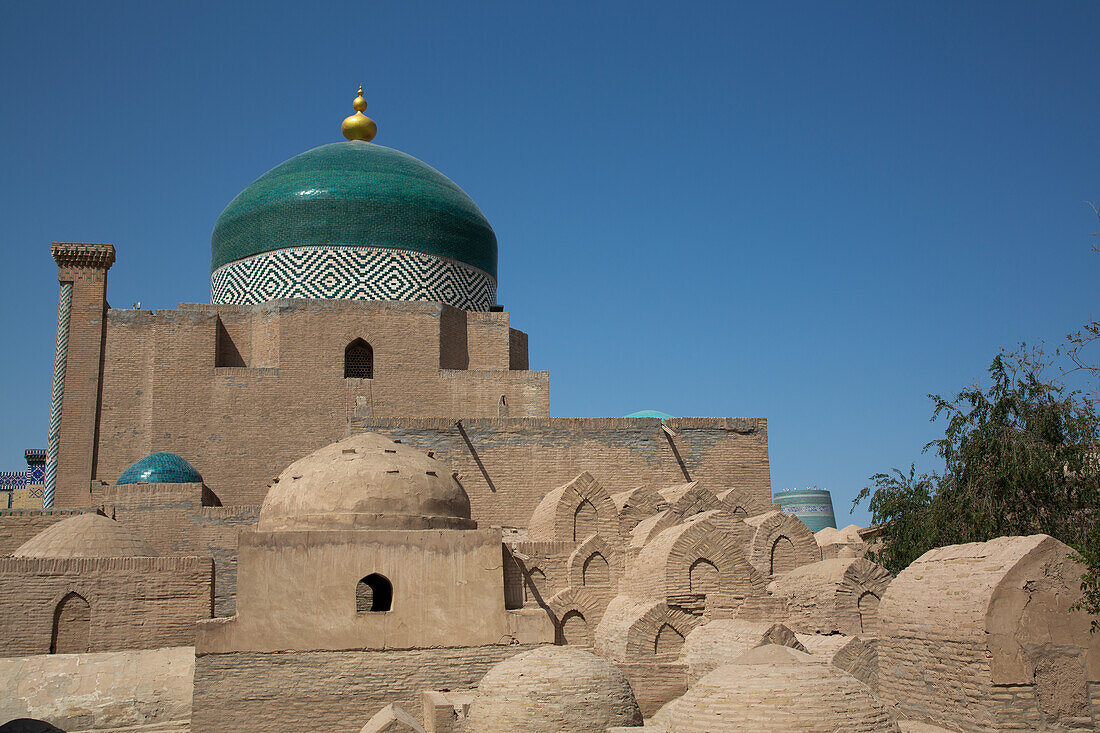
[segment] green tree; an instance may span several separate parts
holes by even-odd
[[[867,499],[874,524],[882,526],[878,546],[869,556],[896,574],[929,549],[950,544],[983,541],[1006,535],[1050,534],[1072,547],[1088,569],[1081,581],[1085,596],[1082,607],[1094,614],[1100,611],[1100,539],[1097,522],[1100,517],[1100,422],[1093,402],[1070,390],[1042,378],[1042,364],[1024,350],[1012,355],[997,354],[990,367],[991,386],[965,388],[952,399],[930,394],[934,407],[932,421],[945,420],[944,437],[927,444],[943,461],[942,472],[916,475],[915,469],[875,475],[854,501],[854,506]]]

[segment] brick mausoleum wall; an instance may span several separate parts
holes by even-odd
[[[57,522],[84,511],[79,509],[65,510],[41,510],[15,509],[0,511],[0,556],[9,555],[25,542],[33,537],[43,530]]]
[[[473,688],[494,664],[533,647],[521,645],[381,651],[304,652],[215,654],[199,656],[196,661],[191,729],[193,733],[314,733],[357,733],[377,711],[389,703],[396,703],[417,716],[422,708],[421,692],[432,690],[459,690]]]
[[[211,617],[213,566],[210,558],[188,557],[152,558],[0,558],[0,618],[5,619],[0,631],[0,656],[21,656],[49,653],[55,612],[60,601],[71,592],[79,593],[90,605],[89,645],[92,652],[194,645],[196,621]]]
[[[112,484],[127,465],[158,449],[177,452],[193,464],[225,505],[261,504],[269,480],[295,460],[344,436],[351,416],[441,415],[498,416],[503,395],[512,416],[533,417],[549,415],[548,373],[509,369],[526,360],[514,352],[524,341],[511,334],[507,313],[469,314],[435,303],[284,300],[252,306],[182,304],[178,310],[146,311],[113,309],[108,312],[96,474],[93,478]],[[373,379],[344,379],[344,348],[360,337],[373,348]]]
[[[232,616],[235,612],[237,561],[237,535],[242,528],[254,525],[258,520],[259,506],[234,506],[230,507],[202,506],[203,489],[201,484],[145,484],[107,487],[104,492],[104,507],[107,514],[126,526],[164,555],[213,557],[215,565],[215,616]]]
[[[611,494],[644,485],[661,488],[699,479],[713,493],[734,487],[767,506],[771,496],[766,420],[762,418],[678,418],[665,421],[678,435],[670,440],[656,418],[557,418],[463,419],[460,430],[452,419],[380,419],[353,419],[352,431],[375,431],[435,453],[437,457],[461,474],[461,482],[471,499],[473,519],[495,525],[525,527],[542,496],[587,470]]]

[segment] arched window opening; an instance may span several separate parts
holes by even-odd
[[[770,575],[775,575],[787,572],[794,569],[798,563],[797,553],[792,541],[787,536],[780,536],[774,541],[771,549],[770,570]]]
[[[699,558],[689,568],[689,589],[691,593],[705,595],[718,593],[720,589],[720,575],[716,566],[706,558]]]
[[[50,654],[88,653],[90,647],[90,606],[87,600],[75,592],[70,592],[59,603],[55,610],[50,649]]]
[[[557,645],[573,645],[590,646],[592,642],[589,626],[584,616],[579,611],[571,610],[564,615],[560,623],[556,640]]]
[[[660,627],[654,642],[654,655],[662,659],[671,660],[678,658],[685,642],[684,636],[669,624],[665,623]]]
[[[880,600],[878,596],[868,590],[860,596],[857,602],[857,608],[859,616],[860,628],[861,632],[867,633],[875,631],[878,605]]]
[[[345,349],[344,378],[373,379],[373,349],[364,339],[356,339]]]
[[[509,412],[508,403],[505,395],[501,395],[498,405],[498,417],[505,418],[509,416]]]
[[[356,608],[358,613],[373,612],[386,612],[391,610],[393,593],[390,581],[380,574],[372,573],[358,582],[356,590]]]
[[[585,560],[582,570],[582,582],[584,586],[605,586],[610,584],[610,572],[608,562],[601,553],[595,552]]]
[[[580,503],[575,511],[574,518],[574,530],[573,537],[574,541],[582,541],[586,539],[597,532],[597,527],[598,515],[592,503],[586,499]]]

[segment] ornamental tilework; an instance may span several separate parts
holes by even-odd
[[[0,472],[0,491],[12,491],[16,489],[21,489],[25,487],[27,483],[27,471],[22,471]]]
[[[404,250],[358,247],[300,247],[279,250],[232,262],[215,270],[211,277],[211,295],[213,304],[254,304],[281,298],[424,301],[439,302],[470,311],[485,311],[495,304],[496,280],[481,270],[446,258]]]

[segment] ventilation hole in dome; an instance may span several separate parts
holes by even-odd
[[[395,469],[391,469],[393,470],[387,470],[386,473],[395,474],[399,473],[399,470]]]
[[[426,471],[426,475],[435,476],[437,476],[437,472],[435,471]]]
[[[384,453],[396,454],[396,450],[392,449],[384,449]]]
[[[398,439],[394,439],[393,442],[393,443],[398,444],[402,444],[402,440]]]
[[[343,449],[342,452],[344,454],[355,454],[358,452],[354,449]]]

